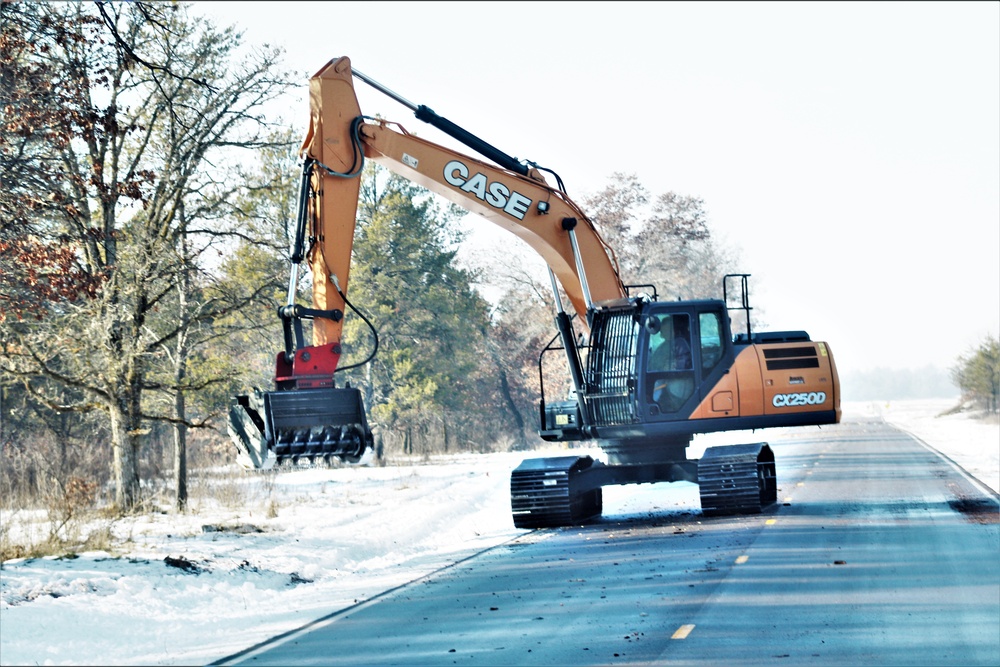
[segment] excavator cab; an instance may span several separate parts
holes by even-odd
[[[722,301],[696,301],[698,302],[652,303],[644,316],[637,346],[638,350],[637,359],[638,372],[637,401],[644,420],[653,422],[685,419],[705,396],[708,387],[712,387],[726,371],[733,360],[733,347],[726,311]]]
[[[687,301],[649,301],[636,299],[626,307],[598,309],[591,314],[592,332],[590,345],[584,348],[586,359],[581,364],[583,372],[582,400],[564,401],[545,406],[543,386],[542,438],[554,441],[579,439],[584,433],[599,431],[613,437],[608,431],[614,427],[627,430],[629,424],[649,423],[686,422],[707,393],[729,370],[736,354],[726,304],[719,300]],[[546,349],[565,349],[551,346]]]
[[[836,368],[827,344],[813,341],[805,331],[752,332],[746,273],[724,276],[722,300],[662,301],[643,297],[594,308],[589,312],[590,342],[576,350],[572,329],[562,335],[562,347],[549,346],[543,353],[553,349],[565,350],[571,369],[577,365],[576,400],[546,404],[543,384],[540,437],[551,442],[593,439],[622,443],[653,442],[664,444],[664,451],[675,450],[674,443],[686,443],[694,434],[730,430],[837,423],[840,418],[840,398]],[[730,311],[743,310],[747,331],[732,335]],[[739,301],[730,304],[729,280],[740,279]],[[626,444],[623,450],[646,448]]]

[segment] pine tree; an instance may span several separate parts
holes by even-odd
[[[444,412],[470,410],[477,402],[474,379],[484,358],[487,304],[471,287],[473,275],[454,264],[459,237],[450,210],[442,210],[427,192],[396,175],[371,167],[366,171],[352,261],[351,300],[378,328],[379,351],[370,366],[349,371],[345,376],[366,389],[366,404],[375,420],[391,430],[411,432],[415,425],[425,429],[429,419],[441,419]],[[366,323],[349,312],[345,317],[344,342],[348,354],[340,363],[346,366],[365,357],[374,342]]]
[[[988,412],[997,413],[1000,396],[1000,343],[994,335],[989,335],[977,348],[966,355],[960,356],[952,371],[952,378],[961,391],[964,399],[975,402]]]

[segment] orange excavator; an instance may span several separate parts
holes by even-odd
[[[685,457],[693,435],[713,432],[838,423],[841,417],[839,379],[830,347],[801,331],[751,332],[747,273],[724,276],[722,300],[660,301],[650,285],[623,285],[614,255],[584,211],[567,196],[556,173],[507,154],[424,106],[414,104],[354,69],[347,56],[329,61],[310,81],[310,127],[301,149],[303,160],[298,221],[287,304],[279,309],[285,348],[277,354],[274,391],[234,396],[228,426],[242,465],[260,470],[285,461],[336,459],[357,463],[374,443],[359,388],[334,385],[342,350],[341,333],[345,307],[369,322],[347,299],[362,163],[369,159],[518,236],[547,262],[554,301],[557,334],[538,358],[555,349],[564,352],[572,386],[569,400],[546,401],[543,385],[539,403],[539,435],[546,441],[596,441],[608,460],[575,455],[526,459],[510,475],[513,524],[526,528],[571,525],[601,514],[602,486],[684,480],[698,484],[704,514],[754,513],[777,500],[774,453],[766,443],[709,447],[700,460]],[[412,110],[416,117],[447,134],[479,156],[473,157],[412,135],[399,124],[363,116],[354,90],[357,78]],[[295,303],[298,266],[308,260],[312,278],[312,308]],[[732,335],[729,310],[744,310],[747,331]],[[312,345],[305,345],[302,320],[313,320]],[[572,314],[563,307],[564,293]]]

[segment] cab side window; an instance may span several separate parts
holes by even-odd
[[[707,375],[721,360],[723,348],[721,335],[722,329],[720,324],[719,313],[713,312],[704,312],[699,314],[700,342],[700,356],[703,375]]]

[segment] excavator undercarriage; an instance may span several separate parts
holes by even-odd
[[[766,443],[710,447],[700,460],[683,460],[657,463],[607,465],[588,456],[551,457],[526,460],[511,473],[510,488],[512,513],[515,526],[521,528],[537,528],[575,525],[598,516],[602,513],[602,486],[683,481],[699,484],[702,512],[706,515],[758,514],[777,500],[774,454]]]

